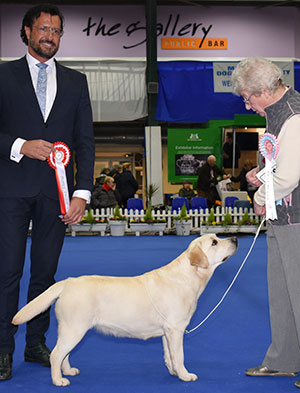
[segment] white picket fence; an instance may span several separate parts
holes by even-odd
[[[245,212],[243,208],[234,208],[216,207],[214,211],[216,222],[223,221],[226,213],[228,212],[232,217],[234,223],[237,223],[243,216]],[[186,213],[192,218],[192,224],[191,231],[200,231],[200,227],[202,222],[207,220],[210,213],[209,209],[204,210],[200,209],[200,211],[196,210],[190,210]],[[153,210],[152,215],[154,219],[165,219],[167,223],[165,233],[169,232],[174,230],[173,218],[179,215],[179,213],[168,210],[157,211]],[[138,210],[134,211],[120,208],[120,213],[127,218],[129,223],[133,220],[140,219],[144,219],[145,211],[143,210],[139,212]],[[94,217],[100,219],[108,219],[113,216],[114,209],[97,209],[92,211]],[[251,219],[254,219],[261,222],[261,217],[257,216],[251,208],[248,212]],[[262,227],[262,230],[266,230],[266,226],[265,223]]]

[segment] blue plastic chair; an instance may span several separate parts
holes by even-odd
[[[138,210],[139,212],[144,209],[143,202],[143,200],[139,198],[129,198],[127,201],[127,209],[130,210],[134,210],[132,211]]]
[[[196,196],[198,197],[193,197],[191,200],[191,208],[192,210],[196,210],[200,211],[200,209],[204,209],[204,211],[207,207],[207,201],[205,197],[200,197]]]
[[[242,208],[243,210],[248,209],[248,212],[251,208],[251,204],[249,200],[237,200],[235,201],[234,202],[234,207],[239,208],[237,209]]]
[[[172,211],[176,211],[177,213],[185,203],[186,207],[187,211],[189,208],[189,203],[187,198],[185,197],[174,197],[172,201]]]
[[[234,206],[234,202],[238,200],[240,198],[233,196],[227,196],[225,199],[225,207],[229,207],[233,208]]]

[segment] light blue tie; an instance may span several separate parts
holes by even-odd
[[[42,113],[44,118],[45,118],[46,101],[47,83],[47,74],[46,69],[48,65],[44,63],[39,63],[35,65],[39,68],[38,78],[37,83],[36,94],[40,107]]]

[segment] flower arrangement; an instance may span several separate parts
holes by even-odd
[[[186,205],[184,204],[182,207],[179,215],[174,217],[174,220],[178,221],[178,220],[182,221],[186,221],[191,219],[191,218],[187,213]]]
[[[87,215],[82,218],[80,222],[81,226],[83,224],[94,224],[96,221],[92,213],[92,211],[93,210],[89,209]]]
[[[103,223],[107,223],[107,219],[100,218],[96,218],[94,217],[91,209],[89,209],[87,215],[82,218],[79,224],[94,224]]]
[[[190,234],[191,228],[191,218],[192,217],[188,216],[187,211],[185,204],[182,207],[179,215],[174,217],[176,232],[177,235],[182,236],[186,236]]]
[[[213,207],[210,211],[210,213],[206,221],[204,220],[202,223],[202,225],[209,226],[224,226],[235,225],[237,224],[233,222],[232,217],[229,213],[228,210],[226,213],[224,217],[223,221],[216,221],[215,214],[214,215],[214,211]]]
[[[79,224],[89,224],[91,225],[99,223],[106,223],[107,221],[107,219],[103,219],[97,218],[94,217],[91,209],[89,209],[87,215],[82,218]]]
[[[116,204],[113,214],[113,216],[108,220],[113,221],[127,221],[127,218],[126,217],[121,215],[119,206],[117,205],[119,204]]]
[[[95,218],[91,209],[89,209],[87,213],[81,220],[78,224],[74,224],[70,226],[73,237],[74,236],[73,232],[101,232],[101,236],[104,236],[107,224],[107,219]]]
[[[96,218],[95,221],[96,224],[101,223],[107,223],[108,221],[105,217],[104,219],[102,218]]]
[[[234,222],[232,218],[232,217],[228,211],[227,210],[223,220],[217,222],[215,216],[214,211],[215,210],[211,209],[210,213],[207,219],[207,220],[202,222],[202,225],[209,226],[226,226],[224,227],[238,225],[236,226],[253,225],[258,225],[258,221],[256,220],[251,219],[249,215],[248,210],[246,209],[244,214],[240,220],[238,221],[240,222]]]
[[[239,220],[238,225],[257,225],[260,223],[257,220],[253,219],[251,219],[248,213],[248,210],[246,209],[244,214],[240,221]]]
[[[132,223],[149,224],[160,223],[164,223],[167,221],[164,219],[155,219],[153,218],[151,205],[150,204],[146,211],[145,215],[143,219],[137,218],[138,219],[133,219],[129,222]]]
[[[229,213],[227,209],[225,216],[224,215],[224,219],[221,223],[221,225],[226,226],[233,225],[237,224],[233,222],[232,217]]]
[[[211,208],[210,213],[207,219],[208,220],[203,220],[202,225],[209,226],[214,226],[218,224],[219,224],[221,223],[217,223],[216,220],[214,212],[214,209],[212,209]]]

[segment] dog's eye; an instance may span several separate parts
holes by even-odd
[[[212,246],[216,246],[218,244],[217,240],[214,239],[212,242]]]

